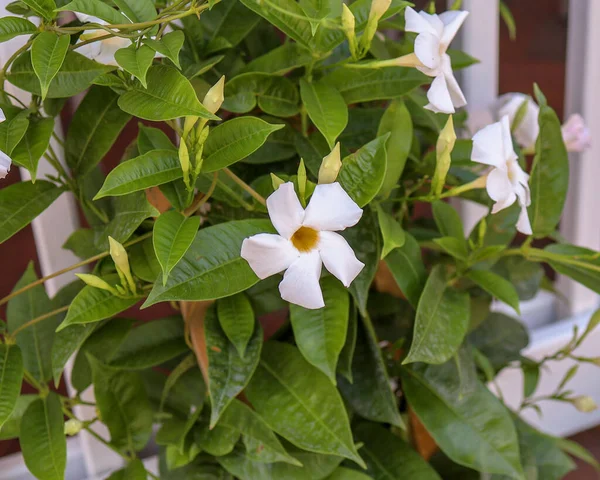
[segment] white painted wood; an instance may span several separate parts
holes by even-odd
[[[581,113],[589,126],[593,141],[590,149],[581,154],[570,154],[571,169],[569,194],[561,223],[561,233],[570,242],[600,251],[600,223],[597,218],[600,207],[600,193],[598,187],[600,176],[600,93],[598,86],[600,74],[600,3],[596,0],[569,0],[569,11],[565,120],[571,113]],[[571,300],[567,313],[571,315],[598,306],[598,295],[586,288],[566,278],[561,278],[558,284],[561,291]]]

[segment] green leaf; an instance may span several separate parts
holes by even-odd
[[[159,280],[154,286],[144,306],[148,306],[161,301],[178,300],[198,301],[225,297],[245,290],[259,281],[245,260],[240,257],[242,241],[249,236],[259,233],[271,233],[275,231],[268,220],[243,220],[225,223],[200,230],[191,246],[182,259],[173,269],[165,286]]]
[[[246,73],[237,76],[227,83],[225,87],[225,100],[221,108],[236,113],[246,113],[254,109],[257,105],[264,113],[280,117],[289,117],[298,113],[299,94],[293,82],[285,77],[260,73]]]
[[[386,197],[397,184],[403,172],[411,147],[413,140],[413,125],[410,113],[402,100],[393,100],[381,118],[377,132],[377,137],[390,133],[386,143],[387,163],[387,167],[383,184],[380,193]]]
[[[343,467],[338,467],[326,480],[371,480],[372,478],[363,473],[359,471]]]
[[[102,419],[110,431],[111,443],[121,450],[139,451],[147,444],[152,434],[153,412],[140,376],[134,372],[123,371],[106,366],[91,356],[87,356],[92,369],[94,389],[96,404]]]
[[[247,157],[242,160],[243,163],[256,164],[273,163],[292,158],[296,155],[296,151],[294,145],[296,135],[300,135],[289,125],[282,125],[283,128],[274,132],[268,136],[265,143],[258,149]],[[275,126],[282,120],[272,117],[266,117],[267,121]]]
[[[92,323],[106,319],[116,315],[136,304],[141,299],[138,297],[133,297],[123,298],[115,296],[108,291],[89,286],[85,286],[81,291],[74,299],[70,306],[66,317],[56,331],[60,331],[70,325]]]
[[[86,95],[74,115],[66,137],[65,148],[67,164],[80,175],[84,175],[92,170],[108,152],[125,126],[132,117],[128,114],[122,111],[117,104],[119,95],[107,87],[93,86]]]
[[[60,69],[48,87],[47,98],[61,98],[74,96],[89,88],[95,79],[101,75],[111,71],[114,67],[102,65],[74,51],[68,51]],[[6,77],[9,82],[24,90],[40,96],[42,92],[40,87],[40,83],[32,64],[31,52],[27,51],[18,57],[13,64],[10,72]]]
[[[358,320],[357,319],[358,316],[356,307],[351,307],[348,322],[348,328],[345,343],[339,356],[337,372],[351,383],[353,383],[352,367],[352,363],[356,347],[357,339]]]
[[[336,88],[347,104],[351,104],[375,100],[391,99],[405,95],[419,86],[429,82],[427,77],[415,69],[402,67],[393,67],[369,70],[363,69],[344,68],[342,67],[325,76],[323,81]]]
[[[140,23],[154,20],[157,16],[156,8],[152,0],[112,0],[121,11],[128,18],[133,22]]]
[[[536,85],[536,97],[540,106],[538,121],[540,130],[536,144],[536,153],[529,183],[531,190],[531,204],[528,209],[533,235],[538,238],[549,236],[554,232],[560,219],[566,198],[569,181],[569,159],[563,139],[561,129],[561,123],[553,109],[548,105]]]
[[[109,366],[127,370],[139,370],[157,366],[177,357],[188,350],[184,336],[184,323],[182,318],[178,316],[173,316],[146,323],[130,331],[113,355],[110,356]]]
[[[64,480],[67,458],[66,441],[64,431],[64,423],[61,402],[57,394],[51,392],[44,398],[39,398],[31,403],[27,409],[22,419],[19,440],[24,461],[29,471],[39,480]]]
[[[552,258],[547,260],[551,267],[558,272],[571,278],[594,291],[600,294],[600,271],[586,268],[586,264],[597,269],[600,268],[600,260],[597,253],[589,249],[566,244],[552,244],[546,247],[544,251],[552,254]],[[573,266],[572,261],[579,262]],[[2,204],[0,199],[0,211]]]
[[[203,451],[209,454],[217,457],[226,455],[232,452],[240,437],[240,431],[236,428],[229,425],[224,425],[220,422],[210,430],[208,423],[204,423],[201,429],[196,429],[194,437],[196,445]]]
[[[569,440],[564,438],[559,438],[553,437],[554,440],[561,450],[568,453],[573,456],[582,460],[592,466],[596,471],[600,471],[600,465],[593,455],[584,447],[574,441]]]
[[[170,182],[182,177],[182,171],[177,152],[173,150],[154,150],[121,163],[108,174],[101,189],[94,198],[94,201],[107,196],[118,196],[125,195]]]
[[[70,358],[84,343],[87,339],[95,330],[100,324],[87,324],[85,325],[73,325],[60,331],[55,335],[55,339],[52,346],[52,366],[54,383],[57,388],[65,366]]]
[[[260,17],[250,12],[241,2],[234,0],[224,0],[214,5],[210,10],[203,13],[202,21],[204,26],[207,31],[208,43],[206,47],[207,52],[211,52],[220,49],[218,45],[226,43],[230,49],[236,46],[254,29],[260,20]]]
[[[143,461],[137,458],[128,463],[127,467],[124,468],[113,473],[107,480],[147,480],[148,475],[144,467]]]
[[[506,407],[482,384],[477,381],[475,391],[465,396],[460,394],[461,387],[456,364],[452,360],[441,366],[418,364],[402,369],[402,384],[407,400],[415,413],[442,451],[456,463],[488,473],[504,474],[511,478],[520,480],[524,478],[519,456],[518,442],[514,425]],[[460,432],[460,441],[457,442],[456,432]]]
[[[20,348],[16,345],[0,344],[0,429],[10,417],[14,410],[20,393],[23,376],[23,360]]]
[[[148,238],[140,243],[134,245],[128,249],[128,253],[131,269],[135,276],[147,282],[154,283],[160,274],[161,272],[161,267],[156,257],[153,245],[152,239]]]
[[[118,101],[120,108],[126,112],[143,119],[157,121],[169,120],[186,116],[196,116],[208,119],[219,120],[216,116],[212,114],[200,103],[192,86],[186,78],[174,68],[164,65],[154,65],[147,71],[147,89],[136,86],[121,96]]]
[[[11,414],[0,429],[0,440],[7,440],[19,437],[20,433],[20,426],[24,415],[27,409],[32,402],[39,398],[38,395],[29,394],[31,395],[20,395],[17,399]]]
[[[528,333],[522,322],[500,313],[491,313],[476,329],[469,334],[468,338],[470,343],[485,355],[495,370],[498,371],[509,363],[520,359],[520,352],[528,345],[529,341]]]
[[[405,233],[400,224],[394,217],[384,211],[382,207],[378,205],[377,208],[377,212],[379,224],[383,240],[383,246],[381,254],[381,259],[384,259],[390,252],[396,248],[399,248],[403,246],[406,240]]]
[[[455,354],[463,340],[468,328],[470,313],[469,294],[454,290],[448,283],[448,278],[443,265],[436,265],[432,271],[423,290],[417,309],[413,337],[409,353],[402,363],[423,362],[441,364],[448,360]]]
[[[511,306],[518,315],[520,313],[519,306],[519,297],[514,287],[509,281],[490,271],[478,270],[471,270],[466,276],[484,290],[494,297]]]
[[[393,250],[386,256],[385,261],[393,276],[398,286],[412,306],[416,308],[425,284],[426,276],[426,271],[421,256],[421,251],[416,239],[411,235],[405,232],[405,243],[401,248],[397,248]]]
[[[365,444],[360,450],[365,456],[369,478],[376,480],[394,480],[403,478],[425,480],[441,480],[441,478],[429,464],[414,450],[404,441],[399,438],[384,427],[370,423],[361,423],[355,430],[358,440]]]
[[[211,428],[216,425],[220,417],[231,402],[247,385],[255,371],[259,362],[263,341],[263,333],[260,324],[256,322],[253,335],[248,344],[244,357],[240,356],[235,346],[230,342],[220,325],[215,307],[211,307],[206,313],[205,326],[206,343],[208,358],[208,384],[211,400]]]
[[[6,16],[0,19],[0,43],[7,41],[17,36],[32,34],[37,31],[37,27],[29,21],[23,18],[19,17]]]
[[[211,130],[204,147],[202,172],[212,172],[222,169],[245,158],[260,148],[265,142],[271,133],[284,128],[283,124],[272,124],[255,117],[240,117],[225,122]]]
[[[117,63],[126,71],[130,73],[139,80],[144,88],[147,88],[146,77],[148,70],[152,64],[156,52],[151,48],[149,46],[143,45],[138,48],[134,45],[131,46],[117,50],[114,55]]]
[[[433,242],[441,247],[445,252],[459,260],[466,261],[468,256],[468,251],[464,240],[460,240],[454,237],[447,237],[435,238],[434,237]]]
[[[120,12],[101,0],[74,0],[58,9],[56,11],[71,11],[88,15],[93,17],[97,17],[109,24],[121,24],[132,23],[128,18]]]
[[[26,112],[16,114],[13,118],[9,117],[4,122],[0,123],[0,150],[10,156],[15,148],[24,136],[29,126],[29,121]]]
[[[255,318],[252,306],[247,296],[243,293],[239,293],[219,300],[217,304],[217,312],[220,325],[223,331],[229,340],[235,347],[240,357],[244,359],[246,348],[254,332]]]
[[[390,386],[390,382],[372,323],[368,318],[362,317],[358,323],[356,345],[352,362],[352,384],[340,377],[340,389],[345,399],[359,415],[370,420],[378,422],[389,423],[398,427],[403,428],[403,422],[399,413],[396,398]]]
[[[432,204],[433,215],[437,226],[442,236],[453,237],[464,243],[465,239],[463,231],[463,225],[457,211],[449,204],[443,201],[439,200]]]
[[[144,155],[152,150],[172,150],[176,151],[177,149],[164,131],[157,128],[149,127],[139,122],[139,131],[137,139],[137,145],[140,155]]]
[[[268,342],[264,346],[260,364],[246,390],[247,397],[256,410],[277,433],[299,447],[312,452],[346,457],[364,467],[364,462],[358,454],[353,443],[348,418],[342,400],[337,391],[326,376],[306,361],[297,349],[290,345],[276,342]]]
[[[354,153],[344,158],[342,162],[342,167],[338,176],[338,181],[354,201],[361,207],[369,203],[378,193],[382,186],[387,166],[387,161],[385,145],[389,135],[387,134],[370,142]]]
[[[332,149],[337,138],[345,128],[348,122],[348,109],[343,98],[335,88],[323,82],[318,82],[310,83],[303,79],[300,79],[300,93],[302,101],[310,118],[317,128],[323,135],[327,141],[330,148]]]
[[[169,211],[160,215],[156,221],[153,232],[153,244],[157,259],[161,266],[163,274],[163,286],[167,281],[169,273],[181,259],[192,243],[200,225],[200,217],[195,217],[187,218],[175,211]]]
[[[29,326],[18,333],[16,340],[22,354],[24,367],[34,378],[43,383],[52,378],[51,353],[52,345],[54,338],[54,330],[62,318],[62,315],[56,315]],[[13,298],[8,302],[7,311],[7,320],[9,331],[13,332],[30,321],[54,310],[52,303],[48,297],[44,285],[40,284]],[[30,263],[20,280],[15,286],[15,291],[33,283],[37,280],[33,263]]]
[[[48,20],[52,20],[56,16],[55,12],[56,6],[54,0],[20,0],[38,14]]]
[[[31,49],[31,59],[34,70],[40,82],[42,100],[44,100],[48,92],[49,85],[58,72],[62,65],[68,50],[70,43],[70,35],[61,35],[48,31],[43,31],[34,39]]]
[[[290,316],[296,342],[298,348],[306,360],[325,374],[335,386],[336,382],[336,370],[339,356],[344,346],[347,332],[349,309],[349,296],[345,287],[334,277],[328,276],[321,281],[321,287],[325,304],[324,308],[311,310],[292,304],[290,306]]]
[[[185,40],[185,34],[181,31],[173,31],[165,35],[159,40],[147,38],[143,39],[143,43],[147,45],[155,51],[170,59],[178,68],[181,68],[179,57],[179,53]]]
[[[312,59],[310,51],[296,43],[292,42],[288,42],[276,48],[253,60],[244,66],[240,73],[256,72],[283,75],[294,69],[307,65]]]
[[[39,118],[33,117],[24,136],[14,149],[11,156],[14,163],[25,168],[30,172],[32,180],[35,182],[36,178],[38,163],[43,154],[47,151],[54,128],[54,118]]]

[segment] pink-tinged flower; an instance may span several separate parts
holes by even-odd
[[[362,215],[362,210],[348,195],[339,183],[317,185],[306,210],[302,208],[291,181],[281,185],[267,200],[267,206],[270,218],[278,234],[258,234],[245,239],[242,244],[241,255],[259,278],[263,279],[275,274],[285,271],[283,279],[279,286],[280,294],[284,300],[309,309],[317,309],[325,306],[319,280],[323,263],[327,270],[348,287],[365,266],[357,259],[351,247],[342,236],[334,232],[341,231],[358,223]]]
[[[494,123],[480,130],[473,138],[473,147],[471,159],[476,162],[492,166],[493,168],[487,177],[486,189],[490,197],[496,202],[493,206],[492,213],[496,213],[512,205],[516,200],[522,209],[517,223],[517,231],[531,236],[532,230],[527,211],[527,207],[531,204],[530,191],[528,183],[529,175],[523,171],[518,162],[518,157],[514,151],[511,135],[509,120],[508,116],[503,116],[500,122]]]
[[[566,122],[562,127],[562,133],[564,142],[568,151],[580,153],[587,149],[591,146],[591,135],[590,131],[581,115],[577,114],[571,114]]]

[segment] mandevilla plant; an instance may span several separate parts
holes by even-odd
[[[524,96],[471,137],[466,128],[465,100],[453,72],[477,61],[449,44],[469,15],[456,7],[441,14],[416,12],[408,1],[392,0],[17,0],[8,7],[14,15],[0,19],[0,42],[21,35],[29,38],[1,70],[0,177],[6,175],[12,163],[28,170],[32,179],[0,189],[0,241],[5,241],[35,219],[65,191],[73,193],[89,225],[74,232],[64,245],[83,261],[39,280],[31,266],[0,305],[7,304],[7,321],[0,323],[0,439],[19,438],[27,468],[40,480],[64,479],[67,436],[86,430],[124,458],[123,467],[109,479],[154,479],[137,454],[152,441],[160,447],[160,478],[181,480],[201,478],[319,480],[481,478],[560,479],[575,466],[566,452],[590,458],[572,442],[542,434],[519,418],[520,410],[538,407],[539,400],[567,401],[583,412],[595,408],[593,400],[567,390],[572,369],[552,396],[534,395],[544,362],[566,359],[599,364],[573,353],[600,320],[600,314],[556,354],[537,361],[520,355],[529,338],[521,322],[490,309],[494,298],[515,309],[547,283],[542,263],[600,293],[600,253],[561,242],[556,230],[567,194],[569,163],[559,120],[536,86],[536,103]],[[524,371],[524,401],[514,412],[486,387],[507,366]],[[164,124],[161,129],[143,122],[120,164],[106,175],[99,163],[133,117]],[[458,212],[445,200],[459,197],[488,206],[490,213],[466,236]],[[177,314],[142,324],[119,315],[136,305],[141,309],[167,301]],[[91,268],[49,299],[42,282],[85,265]],[[83,94],[63,142],[54,131],[59,113],[69,99]],[[96,418],[78,418],[74,410],[88,387],[94,391]],[[76,394],[68,398],[54,391],[71,356],[75,357],[69,380]],[[572,148],[586,144],[581,125],[570,123],[563,130]],[[9,83],[32,94],[28,105],[4,89]],[[56,171],[38,179],[37,166],[43,156]],[[533,140],[512,139],[525,119]],[[36,388],[37,395],[20,395],[22,381]],[[534,240],[552,236],[556,242],[538,249]],[[64,150],[65,166],[50,142],[53,137]],[[105,438],[94,431],[101,421],[109,430]]]

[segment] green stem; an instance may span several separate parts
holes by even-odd
[[[69,309],[69,305],[65,306],[37,317],[21,325],[10,334],[15,338],[17,334],[26,329],[42,321],[55,316],[56,315],[66,311]]]
[[[244,190],[260,203],[266,207],[266,200],[249,185],[236,175],[228,168],[224,168],[223,171],[236,183]]]
[[[3,85],[6,73],[11,65],[21,53],[25,52],[32,44],[34,40],[30,40],[19,49],[9,58],[0,72],[0,85],[4,91]]]

